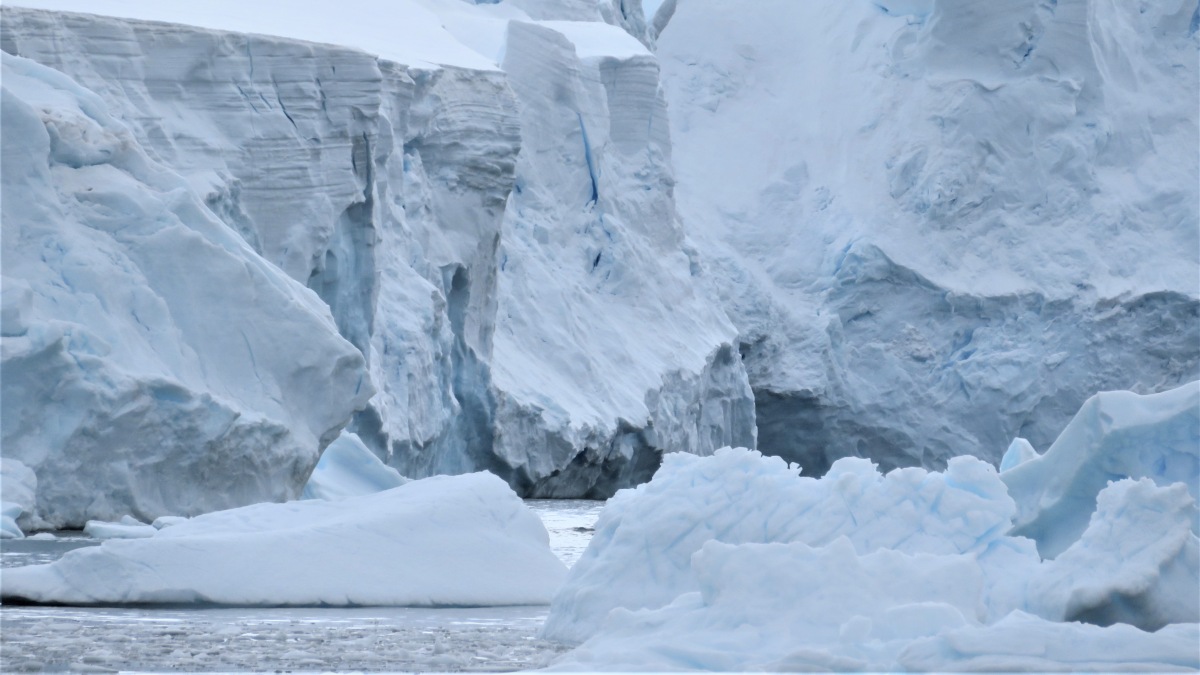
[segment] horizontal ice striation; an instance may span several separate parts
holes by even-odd
[[[754,445],[753,402],[728,321],[699,286],[694,258],[675,218],[667,125],[656,63],[642,44],[613,24],[515,21],[468,14],[492,9],[454,4],[444,23],[477,41],[502,45],[507,69],[396,63],[353,49],[204,28],[4,7],[2,47],[61,70],[99,93],[154,157],[185,176],[214,212],[265,258],[316,292],[330,308],[340,333],[362,352],[377,393],[348,426],[379,457],[408,477],[491,469],[526,495],[601,496],[648,478],[665,450],[707,452],[726,444]]]
[[[1045,448],[1088,395],[1104,390],[1160,391],[1193,379],[1200,368],[1200,310],[1196,251],[1200,245],[1195,0],[1141,5],[1082,0],[989,2],[846,2],[833,9],[780,0],[739,6],[703,0],[678,5],[657,41],[671,117],[679,210],[734,321],[757,403],[760,448],[821,472],[840,456],[870,456],[883,466],[942,466],[949,456],[970,452],[994,462],[1015,435]]]
[[[669,133],[657,62],[636,40],[603,23],[550,21],[509,23],[503,67],[520,102],[522,145],[501,244],[494,365],[496,432],[495,453],[510,481],[530,495],[608,497],[617,489],[648,480],[665,452],[682,450],[704,455],[727,444],[754,445],[753,403],[741,362],[733,348],[734,329],[697,280],[699,272],[675,215]]]
[[[187,180],[154,160],[106,101],[60,72],[6,52],[3,63],[3,239],[2,442],[6,460],[18,460],[36,474],[36,502],[26,517],[37,527],[82,527],[89,518],[112,520],[129,513],[146,521],[165,514],[190,514],[297,495],[320,453],[373,392],[361,354],[340,336],[324,302],[264,260],[211,212]]]

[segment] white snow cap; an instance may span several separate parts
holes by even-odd
[[[333,501],[315,500],[256,505],[202,515],[161,530],[149,538],[107,541],[99,546],[71,551],[55,563],[4,570],[0,594],[37,601],[79,604],[102,603],[207,603],[241,605],[356,605],[485,606],[547,603],[564,578],[566,569],[549,548],[548,535],[541,522],[501,480],[485,472],[461,476],[428,478],[375,494]]]

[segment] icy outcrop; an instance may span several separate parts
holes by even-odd
[[[36,473],[36,503],[30,516],[38,526],[81,527],[89,518],[111,520],[130,513],[147,520],[163,514],[190,514],[297,495],[320,453],[373,392],[360,353],[339,335],[327,308],[315,295],[265,261],[210,211],[185,179],[156,162],[102,98],[54,69],[5,53],[3,59],[3,335],[0,352],[3,452]]]
[[[1197,505],[1182,483],[1163,488],[1148,480],[1121,480],[1103,489],[1087,530],[1056,560],[1041,560],[1032,541],[1008,533],[1015,506],[993,467],[973,457],[954,457],[943,474],[910,467],[881,475],[865,459],[841,458],[822,479],[801,478],[795,465],[740,449],[724,449],[709,457],[670,455],[652,482],[609,499],[591,542],[554,599],[542,636],[580,645],[554,667],[561,670],[895,670],[911,659],[949,663],[991,655],[1006,668],[1069,669],[1073,663],[1111,664],[1102,668],[1195,667],[1200,664],[1194,638],[1200,618],[1200,542],[1190,529]],[[1019,638],[1036,629],[1062,637],[1062,646],[1020,650]],[[977,640],[989,634],[998,637],[994,649],[983,648]],[[952,646],[960,641],[974,646],[959,653]]]
[[[185,176],[211,209],[265,258],[314,291],[328,305],[340,333],[363,353],[376,394],[348,426],[371,451],[407,477],[490,469],[527,496],[605,496],[649,477],[665,451],[710,452],[721,445],[754,445],[753,399],[735,345],[735,331],[703,285],[697,261],[676,220],[665,104],[654,57],[620,25],[641,36],[634,2],[581,2],[544,14],[537,3],[474,6],[467,3],[360,0],[298,14],[279,2],[278,22],[269,2],[207,4],[202,11],[175,4],[99,1],[89,8],[150,19],[193,22],[205,28],[4,7],[2,47],[60,70],[100,94],[152,156]],[[376,26],[357,33],[365,14],[398,24],[391,43]],[[42,6],[81,9],[75,0],[43,0]],[[344,48],[298,41],[304,38],[349,45]],[[284,38],[221,29],[280,32]]]
[[[1017,435],[1045,448],[1088,395],[1105,390],[1160,391],[1193,379],[1200,370],[1200,303],[1198,297],[1200,222],[1196,1],[1180,0],[1146,4],[1080,0],[967,3],[948,1],[839,3],[834,7],[782,0],[747,3],[695,0],[663,3],[658,14],[669,21],[656,40],[670,112],[680,212],[734,321],[756,399],[760,447],[820,474],[839,456],[869,456],[885,468],[916,465],[940,469],[948,457],[969,452],[994,462]]]
[[[1080,537],[1096,507],[1096,497],[1115,477],[1148,478],[1163,486],[1181,483],[1194,500],[1200,497],[1200,382],[1194,382],[1163,393],[1142,396],[1126,391],[1101,392],[1087,401],[1046,452],[1021,463],[1000,475],[1017,504],[1015,532],[1036,541],[1043,557],[1055,557]]]
[[[546,603],[565,575],[566,569],[549,548],[549,537],[539,518],[496,476],[480,473],[415,481],[384,492],[338,500],[307,500],[278,504],[260,504],[197,516],[141,539],[115,540],[69,552],[52,564],[6,569],[0,587],[3,598],[74,604],[175,603],[330,606],[490,606]]]

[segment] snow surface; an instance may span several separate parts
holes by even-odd
[[[452,0],[411,0],[296,12],[276,24],[278,5],[184,7],[157,3],[26,3],[164,20],[195,20],[202,28],[4,6],[3,48],[57,69],[96,92],[154,158],[183,175],[213,213],[260,255],[315,292],[331,311],[340,334],[361,351],[376,394],[348,426],[373,453],[408,477],[491,469],[527,496],[604,496],[649,477],[664,450],[710,451],[725,444],[754,445],[753,398],[733,344],[734,329],[700,279],[701,268],[675,217],[669,135],[657,64],[646,48],[646,26],[635,3],[611,0],[473,5]],[[300,42],[295,38],[341,41],[354,49]],[[461,48],[481,55],[487,66],[455,56]],[[439,53],[426,42],[458,44]],[[398,39],[431,25],[418,40]],[[371,40],[386,32],[387,50]]]
[[[277,504],[261,504],[207,514],[164,529],[147,539],[117,540],[70,552],[52,564],[6,569],[1,581],[3,597],[72,604],[195,603],[242,605],[323,605],[490,606],[546,603],[561,584],[567,570],[549,549],[546,529],[503,481],[487,473],[428,478],[375,494],[330,501],[308,500]]]
[[[616,495],[602,514],[591,544],[555,598],[542,636],[581,645],[554,666],[562,670],[896,670],[922,665],[938,670],[986,667],[1006,670],[1090,668],[1108,670],[1194,669],[1199,666],[1200,558],[1191,524],[1197,506],[1185,486],[1158,487],[1149,479],[1118,481],[1103,490],[1088,530],[1056,560],[1042,562],[1031,540],[1007,535],[1014,506],[992,466],[971,457],[953,458],[944,474],[909,468],[880,475],[863,459],[842,459],[821,479],[804,478],[781,460],[741,449],[723,449],[710,458],[671,454],[651,483]]]
[[[940,0],[819,3],[785,0],[664,2],[656,50],[669,107],[679,213],[732,319],[756,397],[760,448],[820,473],[841,456],[869,456],[886,468],[915,465],[939,469],[951,455],[973,454],[997,463],[1010,440],[1019,435],[1044,448],[1089,395],[1106,390],[1160,391],[1196,378],[1200,368],[1200,93],[1196,2],[1082,0],[987,2]]]
[[[351,432],[343,432],[324,452],[303,490],[302,499],[339,499],[352,496],[371,494],[403,485],[408,481],[394,469],[386,465],[362,443],[361,439]]]
[[[338,334],[326,304],[259,256],[211,212],[185,179],[154,160],[101,97],[52,68],[7,53],[3,54],[3,311],[5,319],[0,355],[4,387],[2,441],[6,460],[16,460],[36,473],[36,503],[29,519],[40,527],[81,527],[89,519],[113,520],[129,513],[145,521],[164,514],[185,515],[296,495],[323,448],[372,394],[361,354]]]

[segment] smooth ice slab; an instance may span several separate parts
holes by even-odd
[[[502,480],[490,474],[478,473],[455,477],[436,477],[413,482],[384,492],[334,501],[310,500],[280,504],[261,504],[203,515],[165,529],[148,539],[106,541],[102,546],[72,551],[53,564],[6,570],[0,585],[2,597],[71,604],[204,603],[231,605],[330,605],[491,606],[547,603],[564,578],[566,569],[550,550],[546,529]]]

